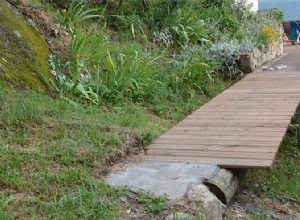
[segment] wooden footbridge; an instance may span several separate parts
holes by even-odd
[[[147,149],[147,153],[146,160],[181,161],[188,162],[196,162],[214,164],[229,168],[270,168],[273,164],[277,152],[288,127],[298,107],[300,98],[300,70],[297,57],[293,57],[293,52],[276,64],[289,63],[288,69],[283,70],[265,71],[259,70],[247,76],[219,95],[203,106],[153,142]],[[296,61],[291,64],[291,60]]]

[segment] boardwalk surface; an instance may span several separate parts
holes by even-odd
[[[247,76],[237,83],[210,101],[153,142],[147,149],[147,153],[146,160],[183,161],[216,164],[223,167],[234,168],[270,168],[272,165],[280,144],[293,117],[299,104],[300,96],[300,67],[296,58],[300,56],[296,49],[290,48],[289,55],[273,65],[287,64],[287,69],[268,71],[263,71],[259,70]]]

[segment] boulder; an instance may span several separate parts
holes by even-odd
[[[240,70],[244,72],[245,73],[250,73],[254,71],[255,69],[255,61],[252,55],[252,53],[248,53],[250,54],[240,55],[239,64],[239,66]]]
[[[0,39],[1,37],[0,46],[0,86],[6,88],[12,88],[20,90],[32,90],[43,91],[47,90],[47,84],[49,81],[54,79],[48,62],[49,50],[47,43],[37,29],[35,29],[27,23],[26,19],[11,5],[6,0],[0,0]]]
[[[225,205],[212,193],[210,191],[205,185],[201,184],[194,184],[196,185],[192,185],[188,191],[187,196],[190,202],[192,203],[196,203],[199,208],[199,213],[201,213],[204,217],[204,218],[208,220],[212,219],[217,220],[222,220],[222,217],[224,213],[225,213],[227,209]]]

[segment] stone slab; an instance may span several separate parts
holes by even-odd
[[[115,167],[113,171],[107,178],[107,183],[116,187],[126,187],[135,192],[141,191],[151,193],[157,196],[166,194],[170,200],[182,198],[188,190],[190,185],[202,183],[204,180],[212,178],[219,169],[218,165],[213,165],[194,163],[163,162],[161,161],[143,161],[138,163],[129,163],[123,166],[119,165]]]

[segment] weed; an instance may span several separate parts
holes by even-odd
[[[14,219],[12,215],[6,214],[5,213],[5,209],[8,207],[9,203],[13,201],[14,199],[11,195],[9,198],[5,193],[1,193],[0,196],[0,219],[6,220],[10,220]]]
[[[101,13],[99,13],[99,9],[97,8],[91,9],[87,9],[89,8],[85,7],[85,1],[79,0],[81,1],[72,1],[68,8],[68,10],[64,11],[62,15],[63,21],[63,23],[67,24],[71,29],[73,29],[87,20],[95,18],[102,18]]]
[[[251,212],[251,214],[255,220],[265,220],[269,219],[266,214],[255,212]]]
[[[140,194],[137,198],[137,202],[145,204],[149,213],[153,214],[157,214],[162,211],[166,209],[167,207],[167,203],[166,205],[167,199],[168,198],[164,195],[157,197],[152,194]]]
[[[39,102],[36,98],[37,94],[33,92],[27,95],[32,97],[32,99],[28,99],[24,102],[23,100],[22,102],[23,96],[17,93],[12,93],[9,95],[14,96],[15,96],[14,101],[10,100],[6,100],[8,101],[3,105],[2,109],[3,109],[3,122],[9,125],[12,124],[21,125],[26,123],[27,122],[35,122],[37,123],[41,121],[41,114],[44,110],[39,106]]]

